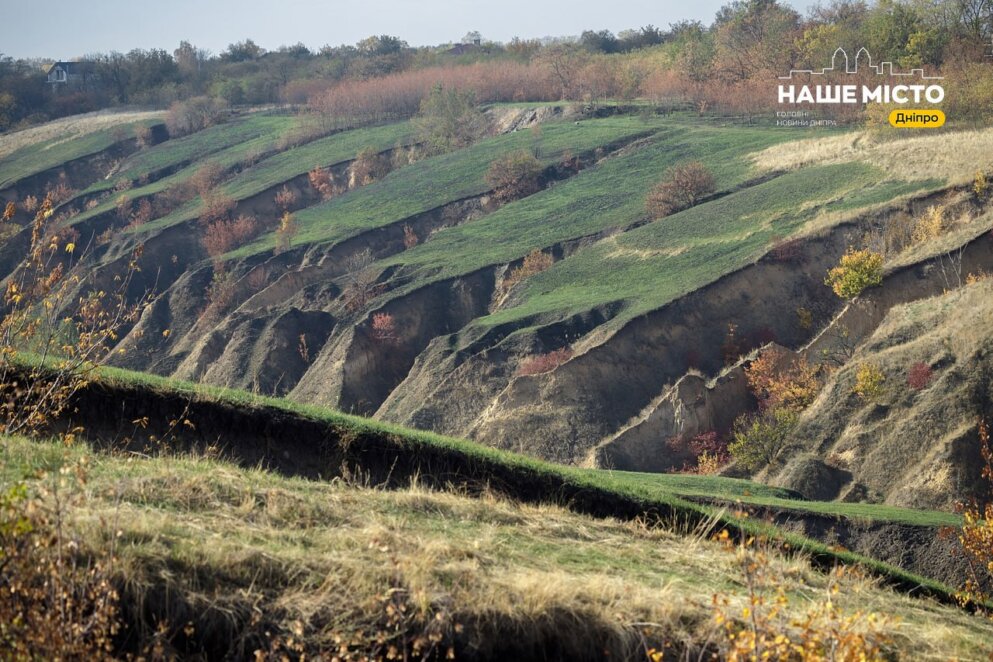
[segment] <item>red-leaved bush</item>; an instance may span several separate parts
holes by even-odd
[[[925,363],[921,362],[917,362],[910,367],[907,376],[907,382],[909,387],[916,391],[920,391],[927,387],[933,378],[933,370]]]
[[[519,376],[525,376],[541,374],[552,371],[560,365],[571,359],[574,354],[573,350],[568,347],[564,347],[545,354],[535,356],[522,361],[516,373]]]
[[[217,262],[219,258],[228,252],[243,245],[259,234],[260,227],[255,217],[247,215],[240,215],[237,219],[230,221],[219,220],[208,225],[201,240],[203,246],[209,256]]]
[[[374,313],[371,325],[371,337],[378,342],[389,343],[394,343],[397,339],[397,330],[395,318],[391,313]]]

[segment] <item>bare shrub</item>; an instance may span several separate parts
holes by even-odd
[[[519,283],[529,278],[550,268],[554,263],[554,259],[551,254],[547,254],[538,249],[534,249],[525,257],[521,265],[512,270],[502,283],[502,289],[507,292]]]
[[[205,224],[227,219],[232,211],[237,207],[236,202],[230,197],[222,193],[213,192],[203,199],[203,206],[199,218],[200,222]]]
[[[299,198],[297,192],[284,185],[276,194],[274,198],[275,203],[282,211],[287,211],[296,204]]]
[[[224,174],[224,169],[222,165],[215,161],[207,161],[193,173],[189,180],[189,184],[198,195],[205,198],[213,193],[213,190],[222,179]]]
[[[215,271],[221,270],[222,264],[219,258],[225,254],[245,244],[259,234],[260,227],[255,217],[243,214],[233,221],[220,220],[209,224],[204,233],[201,242],[208,255],[215,261]]]
[[[185,101],[173,103],[167,113],[165,121],[169,134],[173,137],[177,137],[190,134],[211,126],[219,121],[221,116],[222,105],[220,101],[209,97],[202,96],[192,98]]]
[[[381,178],[389,173],[391,165],[389,160],[371,148],[367,147],[361,150],[357,155],[351,166],[351,172],[355,187],[369,184]]]
[[[403,241],[405,249],[408,250],[418,245],[419,239],[416,233],[410,226],[405,224],[403,228],[404,236]]]
[[[519,150],[502,156],[492,162],[486,175],[486,181],[493,188],[495,198],[503,203],[531,195],[541,190],[543,167],[540,161],[528,150]]]
[[[312,189],[320,195],[323,200],[327,200],[334,196],[334,178],[330,168],[322,168],[318,166],[308,172],[308,180]]]
[[[713,175],[701,162],[695,161],[670,167],[665,173],[662,180],[650,191],[646,199],[646,210],[653,219],[661,218],[693,206],[704,197],[714,192],[716,184]]]

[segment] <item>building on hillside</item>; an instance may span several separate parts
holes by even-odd
[[[84,61],[59,61],[51,65],[46,71],[47,81],[54,89],[63,87],[70,88],[85,87],[99,79],[96,63]]]

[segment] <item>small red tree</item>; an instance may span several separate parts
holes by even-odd
[[[394,316],[389,313],[375,313],[372,318],[371,329],[372,338],[378,342],[385,343],[393,343],[397,341],[396,324]]]
[[[917,362],[912,365],[908,371],[907,378],[907,382],[909,387],[916,391],[920,391],[926,388],[933,378],[933,372],[930,366],[922,362]]]

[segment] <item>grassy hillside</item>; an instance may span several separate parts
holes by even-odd
[[[4,156],[0,163],[0,189],[6,188],[17,181],[59,166],[73,160],[98,153],[125,139],[134,139],[136,127],[149,126],[162,123],[156,119],[142,119],[137,121],[125,121],[111,128],[77,134],[70,131],[65,136],[54,136],[39,143],[33,143],[20,148]]]
[[[85,448],[4,438],[0,480],[5,486],[19,480],[41,486],[62,467],[85,467],[86,483],[79,487],[68,521],[86,549],[101,550],[116,540],[114,572],[121,578],[128,639],[161,618],[171,618],[165,629],[188,634],[168,636],[166,646],[179,655],[206,648],[216,657],[244,645],[264,647],[292,635],[310,651],[333,646],[341,652],[414,648],[421,637],[457,654],[488,658],[541,654],[581,659],[607,654],[622,659],[668,641],[674,654],[724,645],[710,597],[717,594],[730,600],[726,613],[738,618],[749,597],[741,581],[744,565],[758,559],[768,576],[756,589],[771,596],[779,586],[785,590],[785,620],[796,620],[824,603],[832,584],[839,619],[853,618],[852,631],[875,632],[891,655],[922,660],[979,659],[993,641],[993,625],[958,610],[895,593],[854,574],[835,581],[809,567],[803,557],[789,560],[770,554],[740,556],[703,536],[629,523],[584,518],[557,507],[516,504],[493,496],[477,499],[418,488],[384,491],[344,482],[323,483],[282,477],[201,457],[147,459],[94,454]],[[881,625],[870,625],[865,613],[887,614]]]

